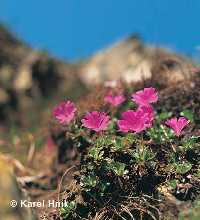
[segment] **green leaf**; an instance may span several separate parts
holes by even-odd
[[[148,136],[155,141],[160,143],[161,142],[166,142],[173,138],[174,136],[174,135],[171,129],[170,129],[165,126],[159,124],[159,125],[153,127],[148,130],[147,133]]]
[[[60,215],[65,218],[67,218],[74,210],[75,212],[75,210],[77,206],[77,205],[76,201],[72,201],[70,202],[66,202],[64,207],[60,208],[59,212],[60,210]]]
[[[193,174],[197,177],[200,178],[200,168],[199,170],[198,168],[197,173]]]
[[[92,147],[94,148],[91,148],[89,152],[89,156],[93,158],[95,161],[102,160],[103,158],[104,150],[103,152],[102,148]]]
[[[136,139],[136,137],[134,133],[128,133],[125,138],[125,140],[129,143],[127,144],[131,144],[129,145],[133,144]]]
[[[103,196],[104,194],[104,193],[108,187],[109,185],[110,187],[110,183],[109,182],[105,182],[101,181],[98,185],[98,187],[100,191],[100,195]]]
[[[126,174],[125,166],[126,166],[125,164],[117,161],[118,162],[112,161],[108,164],[108,168],[107,166],[108,169],[113,171],[116,175],[120,176],[124,176],[122,175]]]
[[[97,148],[100,148],[107,147],[112,144],[112,142],[110,136],[101,136],[96,140],[96,144],[95,144]]]
[[[182,147],[186,150],[195,148],[195,147],[199,146],[199,141],[200,137],[198,136],[191,136],[193,137],[185,138],[183,139],[181,144],[182,146],[180,147]]]
[[[90,176],[84,176],[81,178],[81,182],[80,185],[87,190],[91,190],[91,188],[93,188],[97,185],[97,181],[96,176],[92,175],[88,175]]]
[[[185,110],[181,112],[180,115],[187,118],[188,119],[192,122],[194,121],[194,115],[192,111],[190,110]]]
[[[173,189],[176,189],[177,185],[179,182],[178,180],[174,179],[169,182],[169,186]]]
[[[136,160],[137,163],[143,162],[142,163],[150,161],[155,157],[155,155],[151,150],[146,147],[143,148],[141,147],[139,148],[135,151],[132,154],[132,155]]]
[[[191,164],[188,162],[185,162],[181,163],[177,164],[179,163],[177,163],[173,165],[175,169],[176,172],[180,174],[184,174],[188,172],[192,168],[192,164]]]
[[[112,149],[114,149],[116,151],[120,151],[124,149],[125,145],[125,143],[124,138],[120,137],[116,137],[112,142],[113,144]]]
[[[172,112],[163,112],[159,114],[158,117],[160,121],[164,120],[172,116]]]

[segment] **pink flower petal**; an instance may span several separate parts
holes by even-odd
[[[77,110],[75,107],[74,103],[70,101],[65,101],[67,102],[62,102],[57,106],[55,108],[53,112],[54,117],[57,119],[60,124],[69,124],[73,119],[75,115],[75,113]]]
[[[152,126],[153,119],[154,117],[154,113],[153,108],[149,106],[148,107],[144,106],[146,107],[142,106],[144,107],[140,107],[137,111],[129,110],[125,112],[122,113],[121,118],[117,123],[120,130],[120,131],[125,132],[133,131],[134,132],[138,133]]]
[[[154,111],[153,107],[149,105],[150,106],[140,106],[138,109],[138,111],[142,111],[141,115],[142,114],[144,114],[146,118],[146,127],[148,128],[152,127],[152,125],[154,118]]]
[[[180,136],[183,129],[188,125],[190,121],[187,119],[183,117],[178,118],[174,117],[174,118],[169,119],[164,123],[168,126],[173,129],[174,132],[176,136]]]
[[[86,115],[81,121],[84,127],[88,128],[97,132],[104,130],[106,130],[107,127],[109,122],[109,117],[107,114],[103,112],[94,111],[92,112],[86,114]]]
[[[149,87],[151,88],[144,88],[144,90],[141,90],[132,95],[132,101],[136,102],[138,105],[143,106],[147,106],[151,103],[153,103],[157,102],[158,98],[158,94],[155,88]]]
[[[117,95],[115,96],[111,94],[107,95],[104,99],[104,101],[116,107],[117,106],[118,106],[124,102],[125,100],[125,99],[124,95]]]

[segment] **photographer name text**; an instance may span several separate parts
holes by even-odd
[[[10,206],[13,207],[30,208],[44,208],[42,207],[51,208],[62,208],[67,206],[67,202],[66,201],[62,201],[50,200],[32,201],[26,200],[21,200],[19,201],[13,200],[10,202]]]

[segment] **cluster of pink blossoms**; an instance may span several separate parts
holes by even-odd
[[[140,106],[136,111],[130,110],[126,111],[121,114],[121,118],[117,123],[120,130],[120,131],[125,132],[133,131],[134,132],[138,133],[146,129],[146,128],[150,128],[152,125],[152,124],[154,117],[154,111],[152,107],[150,106]]]
[[[143,90],[139,91],[132,95],[132,101],[133,101],[138,104],[138,108],[136,111],[130,110],[127,111],[122,113],[121,118],[118,122],[118,126],[121,132],[126,132],[132,131],[138,133],[146,129],[147,128],[151,128],[154,117],[154,110],[150,103],[156,103],[158,99],[158,95],[155,89],[156,88],[146,88]]]
[[[154,118],[154,110],[152,104],[158,101],[158,94],[155,88],[149,87],[151,88],[144,88],[144,90],[141,90],[132,95],[132,101],[136,103],[138,106],[137,110],[128,110],[122,113],[120,120],[118,120],[117,124],[121,132],[134,132],[138,133],[148,128],[152,127],[153,122]],[[92,130],[99,132],[107,129],[110,121],[110,117],[104,112],[93,111],[86,114],[84,118],[81,121],[83,126]],[[53,113],[55,118],[62,124],[69,124],[73,119],[77,110],[75,106],[71,101],[67,101],[60,104],[55,108]],[[171,118],[164,123],[171,128],[172,128],[176,136],[180,136],[181,132],[184,128],[189,122],[186,118],[182,117],[178,118]],[[110,93],[104,98],[105,102],[110,104],[116,107],[125,102],[125,98],[123,94],[119,94],[115,96]]]

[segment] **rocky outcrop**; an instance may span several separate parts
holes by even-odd
[[[192,61],[184,57],[175,54],[168,50],[151,46],[145,45],[138,37],[132,36],[117,43],[112,46],[97,53],[87,60],[83,60],[79,63],[68,63],[57,59],[41,51],[34,50],[15,37],[4,27],[0,25],[0,121],[12,121],[16,119],[20,121],[20,113],[24,119],[24,114],[30,110],[38,109],[38,103],[42,103],[51,97],[51,105],[54,100],[60,100],[65,97],[70,98],[76,98],[84,93],[87,89],[103,83],[107,81],[111,81],[122,80],[128,83],[142,81],[148,79],[152,80],[165,87],[179,82],[185,80],[189,80],[196,70],[196,68]]]
[[[52,97],[61,97],[65,96],[76,97],[80,95],[85,89],[83,84],[79,79],[76,65],[61,61],[51,56],[44,52],[34,50],[12,35],[7,29],[0,25],[0,121],[16,118],[15,112],[19,117],[19,112],[26,112],[31,108],[46,99]]]
[[[172,83],[177,83],[185,79],[189,79],[195,70],[195,66],[192,61],[182,56],[176,54],[168,50],[160,48],[153,46],[145,45],[137,36],[132,36],[128,38],[117,43],[112,46],[101,51],[91,57],[83,67],[81,71],[81,76],[83,81],[89,86],[90,86],[112,80],[117,80],[121,79],[128,83],[132,82],[136,82],[152,78],[160,82],[166,86]]]

